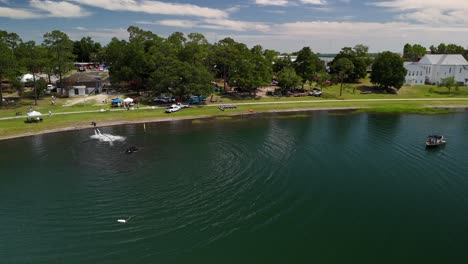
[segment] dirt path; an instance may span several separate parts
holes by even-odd
[[[88,101],[94,100],[97,102],[96,105],[104,105],[103,101],[107,100],[109,103],[112,96],[112,98],[119,97],[116,95],[110,95],[104,94],[100,94],[98,95],[88,96],[76,98],[68,99],[63,106],[71,106]]]

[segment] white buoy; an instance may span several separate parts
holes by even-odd
[[[127,223],[127,221],[128,221],[133,217],[131,216],[127,219],[118,219],[117,222],[122,223]]]

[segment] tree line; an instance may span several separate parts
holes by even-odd
[[[468,50],[461,46],[454,44],[449,44],[441,43],[437,46],[431,45],[428,50],[423,46],[419,44],[413,44],[406,43],[403,49],[403,58],[407,61],[416,61],[421,58],[425,55],[429,53],[430,54],[461,54],[464,58],[468,60]]]
[[[74,42],[63,32],[56,30],[44,34],[42,43],[38,44],[33,41],[23,42],[17,34],[0,30],[0,79],[9,79],[12,86],[20,89],[21,85],[17,78],[24,73],[45,73],[50,78],[53,74],[59,78],[58,85],[64,87],[63,76],[74,68],[74,61],[83,62],[104,63],[108,66],[112,84],[116,89],[127,87],[138,90],[152,91],[156,94],[169,93],[184,98],[193,95],[209,95],[213,90],[212,80],[222,80],[224,91],[234,87],[239,91],[254,93],[258,87],[269,85],[272,80],[277,80],[281,93],[285,93],[300,86],[315,83],[319,86],[323,86],[332,81],[337,83],[354,82],[366,77],[368,68],[372,66],[376,73],[371,75],[372,82],[383,87],[393,86],[398,88],[403,85],[405,73],[402,58],[396,54],[388,52],[381,53],[374,59],[369,56],[368,47],[364,45],[343,48],[328,66],[308,46],[289,55],[282,56],[278,51],[266,49],[259,45],[249,48],[229,37],[212,44],[200,33],[192,33],[185,35],[180,32],[176,32],[165,38],[131,25],[127,30],[129,34],[128,40],[114,38],[105,46],[95,42],[89,37],[84,37],[80,40]],[[43,91],[44,80],[34,81],[35,100]],[[391,69],[395,76],[390,76],[386,69]],[[291,60],[291,56],[296,56],[296,60]],[[2,91],[0,86],[0,104]]]

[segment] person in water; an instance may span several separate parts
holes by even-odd
[[[127,147],[126,153],[129,154],[133,153],[134,152],[138,151],[138,148],[136,146],[132,146],[128,148]]]

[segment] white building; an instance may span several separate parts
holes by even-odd
[[[405,63],[405,68],[407,69],[406,84],[413,85],[420,85],[426,83],[435,84],[439,84],[443,78],[454,77],[456,82],[462,85],[468,85],[468,62],[462,55],[456,54],[432,54],[430,55],[425,55],[419,62],[411,63]],[[425,80],[421,83],[421,70]]]
[[[405,77],[405,84],[410,85],[423,85],[425,82],[426,78],[426,74],[425,69],[416,62],[405,62],[404,65],[407,71],[407,75]]]

